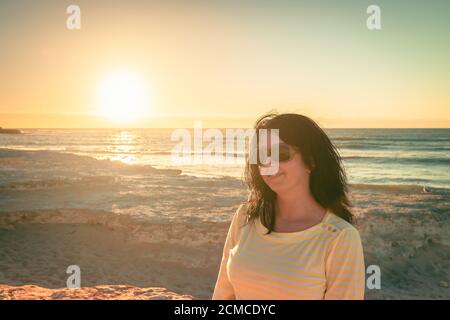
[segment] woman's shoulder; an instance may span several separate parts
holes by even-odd
[[[237,209],[233,215],[232,218],[230,226],[230,233],[231,239],[233,244],[236,244],[239,240],[242,230],[245,226],[247,221],[247,208],[245,204],[241,204]]]
[[[234,219],[239,222],[240,226],[241,225],[248,221],[248,203],[244,203],[240,204],[236,211],[233,219]]]
[[[337,236],[342,236],[344,235],[348,237],[351,237],[359,239],[360,237],[359,232],[356,227],[347,221],[340,217],[332,213],[330,213],[328,219],[323,223]]]

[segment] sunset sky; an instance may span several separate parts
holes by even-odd
[[[207,126],[250,126],[255,118],[271,109],[305,113],[327,127],[450,127],[450,1],[375,0],[311,1],[264,0],[218,1],[195,0],[171,1],[121,1],[1,0],[0,5],[0,127],[11,127],[173,127],[193,125],[193,120],[204,120]],[[371,3],[381,6],[382,30],[371,31],[366,28],[366,9]],[[81,7],[81,30],[67,30],[66,25],[66,7],[75,3]]]

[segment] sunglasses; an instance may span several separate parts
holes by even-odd
[[[278,145],[278,162],[284,162],[288,161],[292,159],[296,152],[291,146],[285,143],[281,143],[279,144]],[[260,166],[264,165],[260,158],[260,154],[265,154],[266,150],[265,146],[261,146],[257,148],[259,151],[257,157],[257,164]],[[267,146],[267,157],[271,157],[272,155],[270,146]]]

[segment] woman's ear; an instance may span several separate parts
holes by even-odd
[[[310,165],[309,168],[309,172],[313,171],[315,169],[316,165],[314,160],[311,156],[310,158],[310,162],[309,160]]]

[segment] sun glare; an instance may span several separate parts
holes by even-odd
[[[149,114],[150,103],[149,99],[150,89],[146,81],[133,72],[125,71],[119,71],[107,75],[101,80],[99,91],[99,112],[100,116],[114,122],[131,122],[146,116]]]

